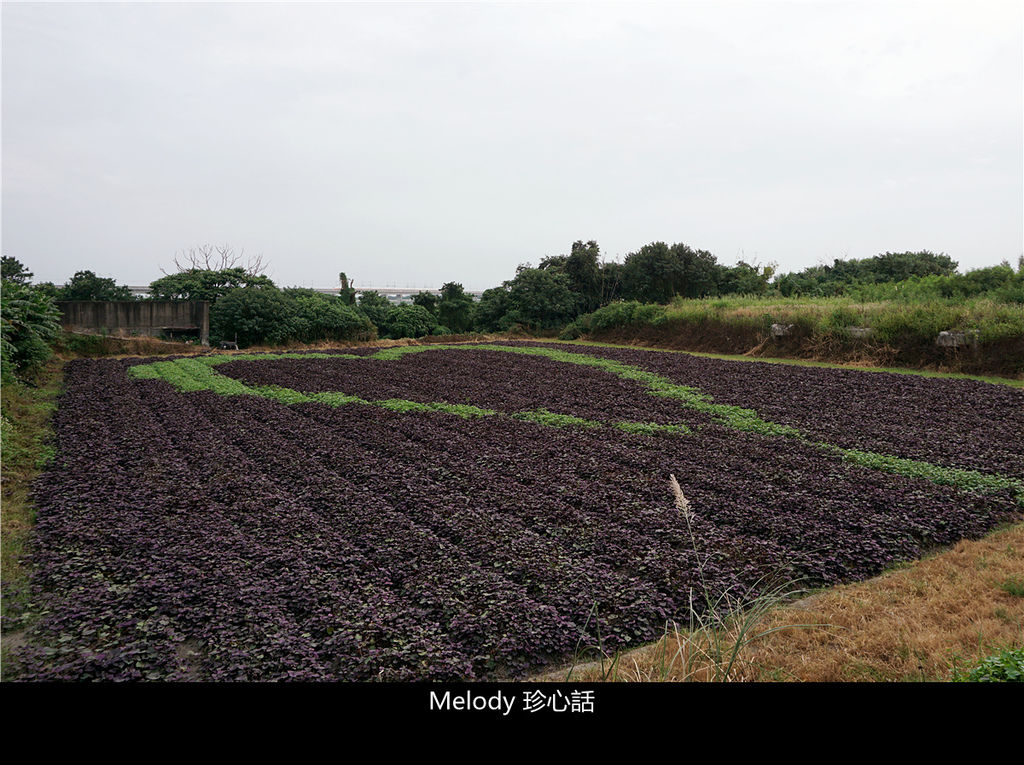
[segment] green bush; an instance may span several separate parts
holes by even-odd
[[[1024,647],[1014,649],[1004,649],[997,654],[985,659],[973,668],[966,672],[954,672],[953,681],[958,682],[1024,682]]]
[[[128,287],[123,285],[117,285],[114,279],[100,277],[90,270],[76,272],[63,288],[59,288],[59,300],[91,301],[131,301],[137,299]]]
[[[233,290],[216,301],[210,309],[211,336],[214,341],[226,340],[238,342],[242,346],[261,344],[283,344],[301,332],[303,325],[298,320],[298,308],[294,300],[289,300],[280,290],[270,287],[246,287]]]
[[[211,339],[215,342],[237,340],[241,346],[260,345],[279,345],[291,342],[309,343],[324,340],[347,341],[363,341],[376,339],[376,327],[361,313],[338,298],[307,289],[291,288],[280,290],[275,287],[243,287],[232,290],[214,303],[210,312]]]
[[[567,325],[561,331],[558,336],[558,339],[563,340],[575,340],[581,337],[584,333],[581,321],[577,319]]]
[[[0,368],[0,375],[4,382],[11,382],[16,376],[32,372],[53,355],[51,345],[60,333],[60,312],[52,298],[27,283],[4,279],[0,285]]]
[[[394,339],[405,338],[418,338],[428,335],[437,325],[437,321],[431,312],[422,306],[413,304],[406,304],[390,307],[384,314],[382,323],[379,327],[383,336]]]
[[[292,335],[291,339],[306,343],[328,340],[346,341],[351,340],[370,340],[375,338],[375,328],[368,318],[338,297],[321,293],[309,289],[287,288],[281,292],[295,303],[295,313],[292,323]]]
[[[380,329],[385,323],[387,312],[393,306],[387,297],[382,295],[375,291],[368,291],[360,293],[358,300],[358,311],[363,315],[376,327]]]

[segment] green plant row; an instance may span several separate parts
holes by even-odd
[[[817,446],[837,451],[846,461],[873,469],[900,474],[908,477],[925,479],[935,483],[947,485],[976,492],[986,492],[1009,491],[1017,495],[1019,501],[1024,505],[1024,482],[995,474],[988,474],[970,470],[945,467],[926,462],[852,449],[842,449],[823,444]]]
[[[224,396],[249,395],[270,399],[284,404],[317,403],[338,407],[350,404],[373,406],[402,413],[413,412],[440,412],[465,418],[495,416],[503,416],[553,427],[603,428],[603,423],[570,415],[555,413],[543,408],[518,412],[507,415],[498,411],[465,404],[451,404],[443,402],[419,402],[403,399],[368,400],[340,392],[321,392],[307,393],[280,386],[249,386],[239,381],[216,372],[212,367],[235,360],[253,360],[289,358],[366,358],[352,355],[302,354],[246,354],[247,355],[193,357],[134,366],[129,369],[129,375],[137,379],[155,379],[169,383],[182,392],[210,391]],[[614,422],[610,427],[636,434],[647,435],[680,435],[692,432],[683,424],[669,425],[637,422]]]
[[[763,435],[804,438],[798,429],[762,420],[754,410],[729,405],[715,404],[710,396],[693,387],[678,384],[644,369],[612,360],[554,349],[534,347],[515,347],[485,344],[479,345],[445,345],[390,347],[369,357],[378,360],[393,360],[409,354],[438,349],[450,350],[463,349],[493,350],[545,357],[553,361],[597,368],[622,378],[644,384],[650,394],[679,401],[685,408],[709,414],[718,423],[740,431],[759,433]]]
[[[599,422],[568,415],[551,412],[544,408],[535,410],[520,412],[510,415],[514,418],[553,427],[569,427],[573,426],[587,428],[599,428],[603,425]]]

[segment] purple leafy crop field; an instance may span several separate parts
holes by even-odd
[[[676,381],[695,384],[717,401],[756,409],[763,418],[802,429],[829,443],[923,460],[939,465],[994,472],[1024,480],[1024,389],[966,379],[940,379],[917,375],[753,362],[740,362],[673,353],[594,346],[549,346],[638,365]]]
[[[893,563],[1019,518],[1024,393],[1000,386],[721,361],[643,351],[559,346],[560,353],[586,354],[594,363],[487,349],[430,349],[389,356],[376,351],[258,360],[82,360],[66,365],[65,390],[55,417],[56,458],[34,488],[38,514],[33,546],[35,615],[17,659],[22,680],[441,680],[514,678],[598,644],[610,650],[658,638],[669,620],[687,621],[694,589],[749,600],[779,575],[815,587],[870,577]],[[674,506],[668,475],[676,476],[694,511],[689,525]],[[905,460],[877,470],[878,455]],[[798,429],[774,436],[771,422]],[[949,411],[943,426],[928,413]]]

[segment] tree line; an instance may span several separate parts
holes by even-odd
[[[439,295],[422,291],[408,303],[396,305],[377,292],[357,290],[345,273],[338,274],[341,287],[337,296],[301,288],[280,288],[264,274],[262,258],[244,260],[227,248],[198,248],[183,261],[175,258],[176,271],[150,282],[150,299],[210,301],[212,340],[236,340],[241,345],[304,343],[505,331],[518,328],[535,331],[561,328],[617,300],[660,305],[679,298],[702,298],[737,295],[825,298],[846,295],[863,299],[889,299],[903,297],[970,297],[987,294],[1000,301],[1024,303],[1024,256],[1015,270],[1009,263],[959,274],[951,257],[926,251],[880,254],[866,259],[835,259],[832,265],[819,265],[780,275],[773,265],[721,264],[712,253],[680,243],[652,242],[627,255],[622,262],[604,260],[597,242],[578,240],[566,254],[545,257],[535,266],[521,263],[513,277],[474,300],[457,281],[443,284]],[[14,318],[15,312],[33,305],[46,316],[53,314],[47,306],[58,300],[136,300],[128,288],[88,270],[77,271],[65,285],[31,284],[31,274],[16,258],[2,257],[4,295],[4,358],[12,357],[13,338],[33,322]],[[39,339],[50,331],[48,322],[38,335]]]

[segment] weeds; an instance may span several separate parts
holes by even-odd
[[[1000,651],[996,654],[985,659],[967,671],[959,669],[954,662],[952,678],[953,682],[1024,682],[1024,648],[1008,648]]]
[[[512,418],[536,423],[553,427],[570,427],[597,428],[601,427],[601,423],[569,415],[551,412],[544,408],[516,413],[511,415]]]
[[[1012,577],[1003,581],[999,586],[1002,590],[1015,597],[1024,598],[1024,578],[1016,577]]]
[[[2,607],[3,653],[0,663],[5,681],[11,674],[11,653],[18,640],[13,635],[24,626],[29,616],[29,567],[26,559],[30,548],[30,532],[35,522],[36,510],[29,494],[32,481],[56,457],[50,420],[62,388],[62,365],[58,362],[51,362],[45,366],[31,384],[16,381],[4,384],[0,393],[0,444],[3,471],[0,487],[2,510],[0,514],[0,578],[3,588]]]
[[[696,512],[674,475],[669,475],[669,485],[676,510],[685,521],[698,563],[699,588],[690,587],[688,619],[684,627],[673,621],[666,625],[665,633],[656,646],[654,660],[643,667],[635,659],[631,670],[623,667],[621,653],[608,656],[603,650],[598,629],[598,649],[601,665],[601,680],[729,682],[735,680],[736,671],[744,659],[744,652],[750,645],[775,632],[792,628],[824,626],[819,624],[792,624],[764,627],[767,616],[778,606],[807,591],[777,572],[761,577],[750,590],[758,594],[751,599],[737,595],[728,589],[716,596],[708,586],[704,568],[707,558],[698,549],[693,525],[697,519]],[[566,681],[572,680],[576,662],[568,670]]]

